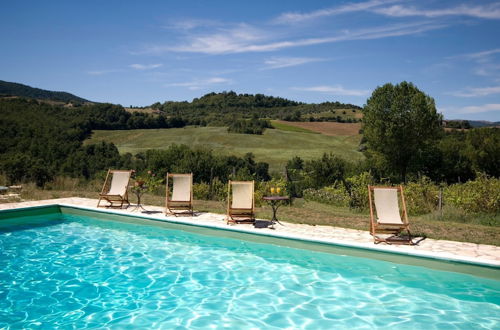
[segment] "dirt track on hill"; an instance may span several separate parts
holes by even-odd
[[[358,135],[361,127],[361,123],[349,123],[327,122],[299,122],[277,121],[279,122],[288,125],[302,128],[306,129],[326,135],[331,136],[353,136]]]

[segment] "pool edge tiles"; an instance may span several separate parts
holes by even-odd
[[[461,260],[442,258],[403,251],[391,251],[352,244],[338,243],[316,239],[308,239],[275,233],[255,232],[244,228],[230,227],[224,224],[218,225],[198,223],[177,218],[171,218],[167,217],[157,218],[146,215],[132,215],[116,210],[98,210],[94,208],[62,204],[57,204],[33,208],[33,212],[40,211],[45,208],[46,214],[49,209],[58,213],[88,216],[102,220],[109,220],[128,223],[143,224],[181,230],[198,234],[243,240],[258,243],[270,244],[327,253],[387,261],[399,264],[406,264],[444,271],[449,271],[500,280],[500,266],[481,262],[472,262],[468,260]],[[31,208],[9,209],[11,215],[15,210],[24,211]],[[1,214],[6,211],[0,211]]]

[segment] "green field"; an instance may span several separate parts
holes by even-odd
[[[317,132],[316,132],[303,128],[285,124],[286,123],[279,122],[275,120],[272,120],[271,122],[273,127],[276,129],[283,131],[296,132],[304,133],[321,134]]]
[[[282,171],[285,163],[295,155],[307,160],[321,157],[323,153],[330,152],[349,160],[357,160],[363,157],[357,149],[361,136],[328,136],[311,132],[299,132],[282,129],[267,129],[263,135],[255,135],[228,133],[226,127],[184,127],[186,128],[164,129],[119,130],[94,130],[92,137],[85,143],[95,143],[101,141],[113,142],[122,154],[128,152],[133,154],[150,149],[164,149],[173,144],[184,144],[194,147],[209,148],[221,154],[242,156],[246,153],[251,152],[256,156],[256,160],[269,163],[272,171]]]

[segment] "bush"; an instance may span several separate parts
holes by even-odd
[[[309,188],[311,189],[305,189],[303,192],[304,199],[310,201],[314,201],[322,203],[341,207],[345,207],[349,206],[350,202],[349,194],[347,192],[343,184],[336,182],[331,186],[318,189]]]
[[[193,198],[197,200],[210,200],[210,188],[209,184],[205,183],[194,183],[193,186]]]
[[[202,182],[203,183],[193,183],[193,195],[194,199],[201,200],[210,200],[225,201],[227,198],[227,184],[223,183],[215,177],[211,184],[206,183]]]
[[[255,206],[262,206],[263,202],[262,197],[265,196],[275,195],[286,196],[290,196],[287,187],[287,182],[282,178],[278,179],[273,179],[267,182],[259,181],[256,182],[255,191]],[[271,188],[275,188],[274,193],[271,193]],[[280,188],[280,193],[277,192],[276,188]]]
[[[212,182],[210,186],[210,199],[220,201],[226,201],[227,199],[227,194],[228,186],[216,177]]]
[[[404,191],[407,209],[408,213],[412,215],[417,215],[424,214],[432,212],[437,208],[439,200],[439,187],[432,182],[429,178],[424,176],[415,182],[411,182],[404,186]]]
[[[362,209],[366,209],[369,207],[368,196],[368,185],[372,185],[375,181],[372,175],[368,172],[363,172],[359,174],[348,178],[345,180],[349,190],[349,206],[352,208]]]
[[[241,120],[231,121],[229,124],[228,131],[229,133],[252,134],[262,135],[266,128],[272,128],[272,126],[268,120],[254,119],[250,120]]]
[[[318,189],[332,184],[343,179],[347,170],[350,165],[347,161],[331,153],[330,154],[324,153],[322,158],[312,160],[305,162],[304,167],[306,185],[310,187]]]
[[[461,209],[468,213],[487,213],[500,214],[500,178],[493,178],[481,173],[477,175],[476,179],[467,182],[463,184],[456,184],[448,186],[444,191],[445,202]]]

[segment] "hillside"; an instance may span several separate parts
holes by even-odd
[[[36,88],[21,84],[17,83],[9,82],[0,80],[0,97],[5,96],[13,96],[29,98],[41,100],[47,100],[59,102],[70,103],[86,103],[90,102],[90,101],[66,92],[52,91]]]
[[[475,128],[484,127],[500,127],[500,123],[499,121],[495,122],[487,121],[477,121],[469,120],[470,125]]]
[[[340,157],[351,160],[363,159],[363,155],[357,150],[361,136],[357,134],[346,136],[329,136],[305,130],[299,131],[293,131],[286,129],[285,125],[280,125],[280,129],[268,129],[261,135],[227,133],[227,127],[190,127],[169,129],[137,130],[97,130],[93,132],[91,139],[85,141],[86,145],[103,141],[115,143],[121,153],[129,152],[133,154],[150,149],[165,149],[174,144],[184,144],[194,147],[209,148],[220,154],[242,156],[250,152],[256,156],[256,160],[269,163],[271,170],[282,171],[286,162],[295,156],[308,160],[321,157],[325,153],[332,152]]]
[[[355,105],[336,102],[326,102],[318,104],[309,104],[293,101],[278,97],[268,96],[261,94],[239,94],[231,91],[219,93],[210,93],[194,99],[190,102],[186,101],[181,102],[167,101],[163,103],[156,102],[149,107],[168,116],[180,116],[192,125],[211,126],[228,126],[236,120],[261,118],[262,119],[276,119],[290,121],[347,121],[351,122],[359,120],[361,108]]]

